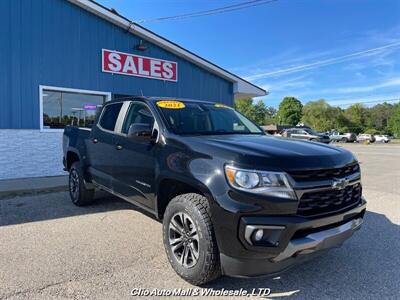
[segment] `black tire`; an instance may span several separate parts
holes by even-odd
[[[206,197],[197,194],[191,193],[177,196],[171,200],[166,209],[163,221],[163,238],[165,250],[171,265],[178,275],[188,282],[195,285],[201,285],[213,280],[221,276],[221,271],[219,257],[219,253],[216,241],[212,221],[211,223],[209,203]],[[179,230],[177,222],[182,215],[186,218],[185,223],[190,226],[182,226]],[[197,242],[194,235],[192,240],[190,239],[192,230],[196,230]],[[182,248],[182,252],[181,259],[183,256],[182,262],[179,256],[179,252]],[[197,261],[195,254],[196,244],[197,243]],[[186,234],[180,229],[187,228]],[[180,242],[171,242],[178,240],[181,235]],[[188,263],[184,264],[185,257]],[[187,257],[182,254],[187,252]],[[189,225],[192,221],[194,226]],[[189,253],[190,253],[192,260],[190,260]],[[183,235],[177,232],[183,232]],[[173,247],[176,247],[173,252]]]
[[[343,137],[343,139],[342,137],[340,141],[343,143],[347,143],[348,141],[349,140],[345,137]]]
[[[87,205],[93,202],[94,198],[94,194],[95,190],[93,189],[88,189],[85,187],[82,168],[80,162],[74,162],[71,167],[69,173],[69,191],[71,199],[74,204],[78,206],[82,206]]]

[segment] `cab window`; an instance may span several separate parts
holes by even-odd
[[[99,124],[103,129],[111,131],[114,131],[118,116],[122,106],[122,103],[117,103],[113,104],[106,105],[100,119]]]

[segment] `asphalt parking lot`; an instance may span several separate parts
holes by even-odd
[[[88,207],[80,208],[73,206],[65,192],[0,200],[0,299],[88,298],[95,299],[128,299],[133,288],[163,289],[190,288],[189,284],[180,279],[168,264],[162,243],[161,224],[129,204],[110,196],[103,196],[94,204]],[[368,210],[363,228],[341,247],[303,265],[296,267],[276,278],[266,278],[243,279],[223,278],[207,286],[216,290],[243,288],[250,291],[254,288],[271,288],[271,297],[307,299],[317,298],[366,299],[400,299],[400,145],[338,145],[354,152],[361,163],[364,193],[368,201]]]

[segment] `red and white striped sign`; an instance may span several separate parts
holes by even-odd
[[[102,50],[102,70],[103,72],[134,76],[177,82],[178,80],[177,69],[178,67],[177,62],[168,61],[160,59],[135,55],[126,53],[103,49]]]

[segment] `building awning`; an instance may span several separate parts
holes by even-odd
[[[142,38],[180,57],[181,57],[206,70],[233,83],[234,87],[234,94],[236,99],[239,98],[264,96],[268,94],[267,91],[226,70],[199,56],[166,39],[147,29],[120,15],[113,10],[107,8],[92,0],[67,0],[77,5],[86,10]]]

